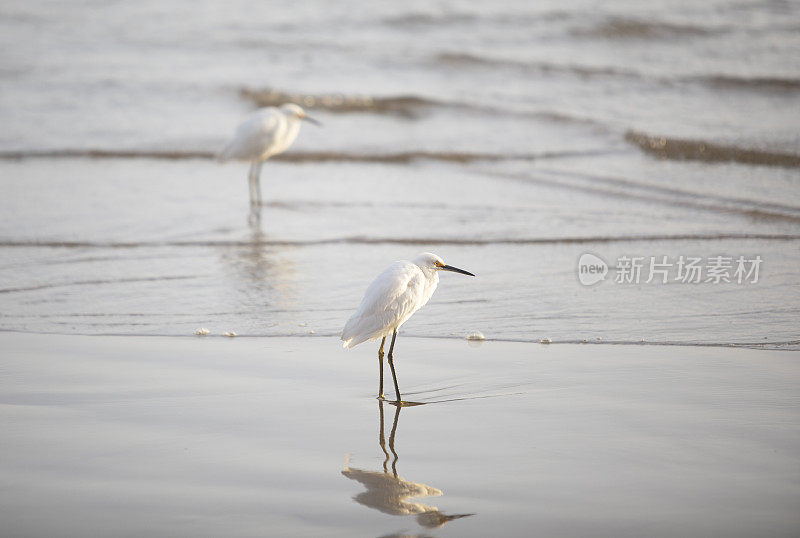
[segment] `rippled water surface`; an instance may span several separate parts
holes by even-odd
[[[0,329],[90,334],[189,335],[198,327],[249,335],[334,335],[340,330],[371,278],[392,261],[427,249],[479,275],[475,280],[447,274],[431,304],[404,327],[407,334],[457,338],[476,330],[496,339],[730,344],[797,346],[800,302],[800,10],[794,2],[670,2],[666,3],[496,2],[491,4],[410,2],[389,6],[239,2],[198,6],[194,3],[6,2],[0,10],[0,185]],[[292,100],[304,105],[326,124],[321,129],[305,126],[291,151],[263,167],[265,204],[258,220],[247,212],[246,164],[219,164],[212,159],[243,115],[256,107]],[[613,283],[620,257],[721,256],[763,259],[758,283],[680,283]],[[610,280],[588,288],[577,281],[577,260],[589,251],[611,264]]]

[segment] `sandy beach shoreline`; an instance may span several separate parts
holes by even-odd
[[[393,535],[484,536],[500,528],[506,536],[526,536],[534,532],[562,536],[713,536],[794,535],[800,522],[795,509],[800,498],[800,410],[798,353],[745,349],[513,344],[489,341],[477,347],[451,340],[404,338],[397,352],[398,375],[410,398],[426,405],[400,409],[375,400],[377,365],[372,349],[341,350],[335,338],[247,338],[239,339],[67,336],[2,333],[2,504],[3,531],[7,536],[220,536],[374,536]],[[378,442],[382,416],[385,445]]]

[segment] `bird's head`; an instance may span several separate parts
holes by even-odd
[[[471,276],[475,276],[475,275],[467,271],[445,264],[443,260],[438,256],[432,253],[422,253],[415,258],[413,262],[425,271],[447,271],[459,273]]]
[[[295,118],[301,120],[307,121],[318,126],[323,125],[317,120],[308,116],[304,110],[298,105],[293,103],[286,103],[279,107],[282,112],[291,118]]]

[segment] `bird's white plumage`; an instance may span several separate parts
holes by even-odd
[[[439,279],[435,266],[423,262],[422,255],[413,261],[397,261],[384,270],[368,287],[357,311],[347,322],[341,337],[345,347],[351,348],[367,340],[374,340],[390,334],[404,323],[420,308],[426,304],[437,287]]]
[[[380,368],[378,399],[384,399],[383,386],[383,350],[387,335],[392,334],[388,355],[388,361],[391,371],[398,405],[403,405],[393,361],[393,355],[397,331],[417,310],[426,304],[434,292],[439,282],[438,271],[449,271],[474,276],[468,271],[444,264],[443,260],[433,253],[422,253],[410,261],[399,261],[394,263],[381,273],[368,287],[357,311],[347,322],[342,333],[343,347],[351,348],[367,340],[373,340],[383,337],[378,353]]]
[[[227,160],[263,161],[286,150],[294,141],[298,134],[300,126],[300,119],[286,113],[278,108],[270,107],[259,110],[244,120],[238,127],[233,138],[220,154],[220,159]]]

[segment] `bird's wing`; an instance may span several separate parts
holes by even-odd
[[[268,108],[259,111],[249,117],[239,125],[232,140],[219,154],[220,160],[255,160],[261,158],[275,142],[282,125],[283,116],[276,108]]]
[[[420,306],[423,295],[425,279],[424,275],[417,265],[410,262],[400,261],[393,264],[377,277],[369,286],[356,313],[348,320],[341,337],[347,347],[353,347],[367,340],[376,338],[386,334],[407,320]]]

